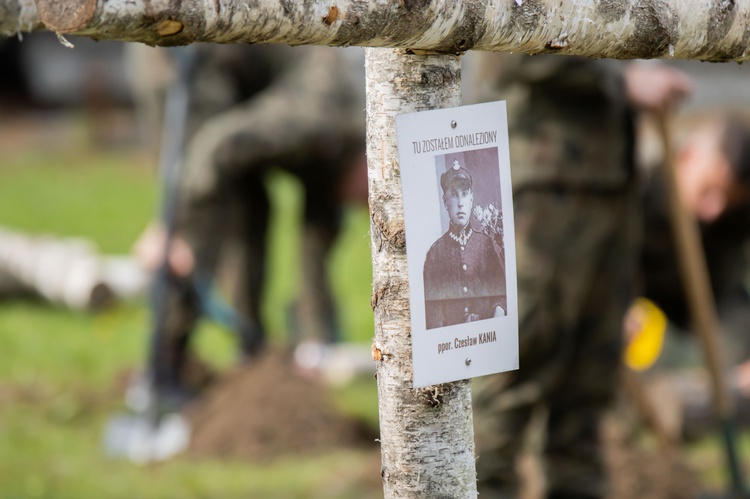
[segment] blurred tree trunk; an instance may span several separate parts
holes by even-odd
[[[413,389],[408,276],[406,262],[403,205],[395,124],[395,116],[402,113],[460,105],[460,59],[456,56],[426,56],[406,55],[403,50],[385,49],[367,49],[366,54],[367,94],[367,147],[373,266],[373,307],[376,327],[373,354],[379,359],[377,371],[381,441],[382,476],[385,497],[463,498],[476,496],[476,478],[472,420],[470,383],[466,381],[444,384],[422,389]]]
[[[131,0],[34,0],[46,28],[54,32],[163,45],[177,45],[200,41],[226,43],[249,42],[407,48],[452,53],[473,49],[530,53],[553,53],[624,59],[643,58],[672,58],[720,61],[749,60],[750,53],[750,2],[729,1],[643,0],[508,0],[340,0],[335,2],[259,0],[251,2],[236,0],[194,0],[135,2]],[[28,4],[28,0],[0,0],[0,13],[18,11],[7,6]],[[0,26],[13,23],[9,16]]]

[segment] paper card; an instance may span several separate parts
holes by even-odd
[[[396,122],[405,214],[405,229],[410,290],[413,378],[414,388],[501,372],[518,368],[518,324],[515,243],[506,110],[504,101],[399,115]]]

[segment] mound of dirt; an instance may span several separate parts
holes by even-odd
[[[676,447],[671,453],[659,448],[647,448],[629,440],[626,430],[616,418],[610,418],[603,426],[605,452],[612,488],[611,499],[692,499],[701,488],[696,471],[689,466]]]
[[[608,449],[610,470],[610,478],[612,485],[612,499],[692,499],[701,488],[696,472],[692,469],[681,459],[666,456],[662,453],[640,449],[626,448],[613,446]]]
[[[303,375],[294,370],[291,355],[279,349],[271,349],[256,361],[221,376],[206,393],[186,410],[193,432],[189,452],[194,455],[240,458],[261,461],[285,455],[312,455],[338,448],[367,446],[377,454],[374,431],[365,429],[362,423],[341,413],[334,405],[328,386],[321,381]],[[677,453],[670,455],[656,448],[646,448],[628,439],[628,429],[618,417],[605,423],[604,449],[612,487],[611,499],[635,499],[692,498],[701,487],[695,470],[691,469]],[[527,485],[523,499],[538,498],[542,485],[539,465],[529,462],[522,464]],[[372,485],[376,489],[381,486],[379,482]]]
[[[195,455],[208,455],[263,460],[286,454],[309,454],[334,448],[368,445],[375,447],[375,435],[360,422],[341,413],[334,405],[328,387],[320,381],[302,375],[294,370],[291,355],[277,349],[270,349],[255,361],[222,376],[208,392],[185,410],[193,428],[189,452]]]

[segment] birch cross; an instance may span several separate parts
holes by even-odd
[[[467,380],[418,390],[412,389],[410,321],[402,202],[394,117],[400,113],[459,105],[460,101],[460,53],[469,50],[564,54],[603,58],[670,58],[740,62],[750,58],[750,2],[723,0],[239,0],[0,0],[0,36],[44,27],[57,33],[169,46],[201,42],[236,43],[272,43],[378,47],[367,50],[367,146],[370,199],[375,325],[373,355],[377,362],[384,497],[457,498],[476,497],[476,492],[470,385]]]

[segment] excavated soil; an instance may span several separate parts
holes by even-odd
[[[342,448],[369,448],[377,457],[378,449],[373,430],[364,428],[362,423],[343,414],[334,405],[328,388],[323,382],[295,371],[290,356],[279,349],[268,352],[254,362],[223,375],[216,384],[186,411],[194,429],[189,453],[199,456],[227,457],[263,461],[286,455],[312,455]],[[604,427],[606,454],[612,485],[611,499],[671,499],[692,498],[701,489],[696,471],[687,466],[677,453],[669,455],[655,447],[647,449],[628,438],[629,429],[619,418],[612,418]],[[521,461],[521,468],[529,484],[522,497],[529,499],[540,497],[541,483],[538,464],[530,457]],[[373,469],[372,487],[378,490],[377,470]]]
[[[677,450],[669,452],[656,448],[647,449],[627,440],[617,422],[608,422],[604,427],[605,452],[612,486],[612,499],[691,499],[696,497],[697,492],[701,490],[696,471],[687,465]]]
[[[643,439],[638,438],[631,421],[614,413],[606,418],[602,426],[604,448],[603,450],[610,483],[610,493],[606,499],[694,499],[702,487],[698,480],[696,471],[687,465],[677,449],[666,451],[656,445],[644,444]],[[539,499],[545,497],[541,463],[532,449],[519,458],[518,469],[524,485],[518,499]]]
[[[264,460],[284,455],[314,454],[336,448],[357,447],[377,449],[375,432],[366,428],[363,423],[345,415],[335,407],[328,388],[322,381],[302,374],[292,368],[291,356],[280,350],[270,350],[253,362],[228,373],[203,396],[186,410],[193,429],[189,452],[195,455],[203,455]]]

